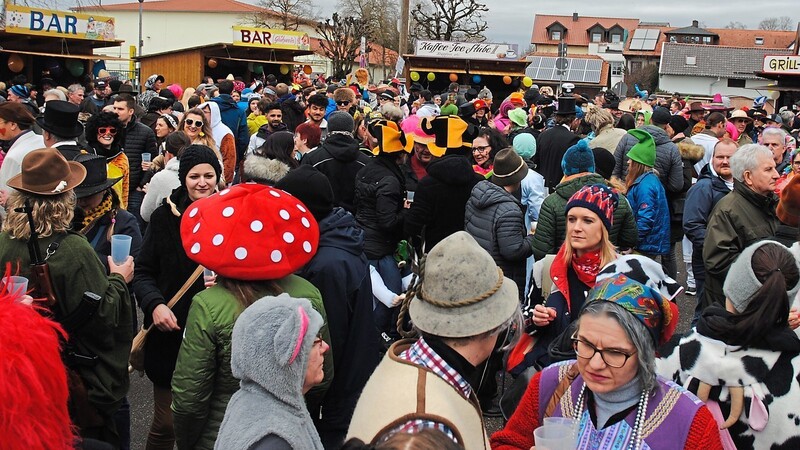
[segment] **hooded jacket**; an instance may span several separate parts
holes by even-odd
[[[268,137],[275,132],[280,131],[287,131],[287,127],[284,123],[280,123],[274,130],[270,129],[269,123],[267,121],[259,127],[256,133],[250,136],[248,145],[246,151],[246,155],[252,154],[263,145]]]
[[[481,247],[490,254],[506,276],[516,282],[521,300],[525,292],[526,270],[526,259],[533,253],[532,245],[533,236],[529,235],[525,226],[522,205],[502,187],[486,180],[476,184],[466,205],[465,231],[472,235]]]
[[[372,159],[368,165],[358,172],[355,185],[356,203],[356,219],[365,232],[365,253],[368,259],[377,260],[385,256],[393,254],[397,247],[398,242],[402,239],[403,223],[406,212],[404,207],[405,191],[405,179],[400,168],[390,157],[380,156]]]
[[[330,214],[319,221],[320,239],[317,252],[312,260],[297,273],[319,289],[325,306],[331,339],[331,350],[336,373],[323,402],[320,414],[315,414],[316,427],[322,432],[329,431],[342,434],[346,433],[354,409],[362,389],[379,362],[380,341],[372,317],[372,291],[369,273],[369,265],[364,252],[364,231],[357,224],[353,216],[342,208],[335,208]]]
[[[699,178],[695,184],[688,191],[685,202],[683,216],[683,231],[692,244],[695,251],[701,252],[705,240],[708,221],[714,207],[730,190],[723,179],[711,171],[710,165],[706,165],[701,171]]]
[[[676,144],[672,142],[664,130],[656,126],[647,125],[640,128],[652,135],[656,144],[656,158],[654,168],[659,173],[659,179],[667,192],[680,192],[684,186],[683,171],[683,164],[680,153]],[[612,175],[625,180],[628,168],[628,160],[627,153],[638,141],[633,135],[625,134],[620,141],[614,152],[616,164]]]
[[[598,184],[609,185],[603,177],[594,173],[582,173],[573,176],[567,177],[555,188],[555,192],[549,195],[542,204],[536,230],[533,241],[533,253],[536,260],[541,260],[546,254],[555,254],[564,242],[566,234],[566,220],[565,209],[569,198],[586,185]],[[619,248],[632,248],[636,246],[638,239],[636,224],[630,205],[624,196],[620,195],[618,205],[614,213],[612,226],[609,232],[609,237],[612,243]]]
[[[200,105],[201,109],[208,106],[211,112],[211,122],[212,136],[222,157],[223,168],[223,172],[222,176],[228,184],[233,180],[233,176],[236,166],[237,158],[236,141],[233,133],[229,127],[223,122],[218,103],[209,101]]]
[[[209,100],[218,106],[221,120],[229,129],[232,133],[234,139],[237,161],[241,160],[248,146],[250,135],[248,128],[247,117],[244,111],[240,109],[229,94],[222,94]],[[226,173],[233,173],[226,170]]]
[[[302,159],[301,164],[313,166],[328,177],[334,193],[334,206],[340,206],[352,213],[356,212],[355,201],[355,185],[357,173],[369,163],[370,157],[360,151],[358,142],[350,135],[337,132],[330,133],[325,142],[312,152],[306,154]]]
[[[180,181],[178,176],[179,162],[178,157],[174,157],[166,163],[164,169],[154,174],[150,181],[141,206],[140,212],[142,219],[146,222],[150,222],[151,215],[176,188],[180,186]]]
[[[276,297],[266,297],[256,302],[241,314],[233,328],[230,363],[233,376],[240,380],[240,387],[230,400],[214,446],[218,450],[245,450],[253,448],[268,436],[277,436],[293,449],[319,449],[323,448],[304,401],[302,390],[307,366],[315,338],[322,325],[322,317],[312,309],[308,299],[294,299],[284,293]],[[308,318],[307,329],[302,329],[298,308],[302,308]],[[302,339],[298,354],[291,360],[299,339]]]
[[[694,165],[703,158],[704,150],[702,146],[693,145],[685,140],[677,144],[683,164],[683,174],[684,184],[681,190],[674,192],[667,192],[667,198],[669,203],[670,221],[670,243],[677,243],[683,239],[684,234],[682,225],[687,194],[687,192],[692,186],[692,180],[695,175]],[[699,170],[698,174],[703,170]]]
[[[287,174],[290,169],[288,165],[276,159],[272,159],[258,154],[250,154],[243,160],[241,178],[242,182],[252,181],[263,184],[273,185]]]
[[[664,255],[669,252],[670,244],[670,214],[665,191],[654,172],[646,172],[638,177],[630,187],[626,196],[632,208],[636,221],[639,239],[636,249],[648,254]]]
[[[404,235],[424,238],[426,252],[447,236],[456,232],[464,230],[465,209],[467,201],[470,197],[474,186],[484,178],[474,172],[468,159],[460,155],[448,155],[430,162],[427,168],[428,176],[419,181],[412,206],[406,214],[404,225]]]

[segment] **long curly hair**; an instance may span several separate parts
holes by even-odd
[[[114,127],[116,130],[111,148],[115,149],[119,148],[124,140],[124,127],[122,123],[115,112],[102,112],[92,116],[87,122],[85,126],[85,136],[87,141],[94,149],[98,151],[102,149],[98,142],[97,129],[104,127]],[[112,155],[103,155],[107,157]]]
[[[6,206],[7,216],[2,226],[2,231],[7,233],[14,239],[27,240],[30,236],[30,228],[26,212],[16,212],[16,208],[23,208],[26,200],[30,200],[32,208],[33,217],[37,232],[42,238],[68,231],[74,217],[76,202],[74,191],[70,191],[54,196],[41,196],[13,190],[9,195]]]
[[[190,114],[198,116],[202,119],[203,123],[198,137],[194,141],[193,143],[205,145],[213,149],[217,152],[217,147],[212,134],[211,124],[208,122],[202,109],[195,107],[185,113],[178,126],[178,130],[185,132],[185,120]]]
[[[0,378],[0,396],[3,400],[3,405],[0,409],[0,435],[11,447],[28,449],[41,448],[60,450],[72,449],[74,437],[67,406],[68,392],[66,371],[61,359],[60,348],[61,340],[66,338],[66,334],[59,324],[41,314],[36,308],[18,302],[19,297],[3,288],[0,292]],[[11,265],[6,264],[5,277],[11,276]]]

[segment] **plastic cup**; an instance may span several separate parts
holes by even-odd
[[[28,287],[29,281],[27,278],[20,276],[10,276],[5,279],[5,283],[7,287],[7,291],[13,295],[18,296],[22,296],[26,294]]]
[[[142,160],[142,162],[151,162],[151,157],[152,157],[151,153],[143,153],[141,154]]]
[[[574,450],[575,446],[575,437],[573,433],[573,429],[564,425],[552,425],[546,424],[534,430],[535,446],[537,450]]]
[[[118,265],[123,264],[127,259],[130,254],[130,249],[132,237],[127,235],[112,235],[111,240],[111,254],[113,262]]]
[[[203,274],[204,278],[214,277],[215,276],[215,272],[212,270],[205,268],[203,270]]]
[[[407,191],[407,201],[412,202],[414,201],[415,192],[413,191]]]

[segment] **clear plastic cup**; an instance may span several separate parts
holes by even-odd
[[[29,281],[27,278],[20,276],[8,276],[4,281],[7,287],[7,291],[13,295],[20,297],[26,294],[28,287]]]
[[[570,427],[563,425],[551,425],[545,424],[534,431],[535,444],[536,450],[575,450],[575,437]]]
[[[407,191],[407,196],[406,200],[409,202],[414,202],[415,191]]]
[[[116,234],[111,236],[111,254],[113,262],[118,265],[123,264],[127,259],[130,254],[130,250],[132,237],[127,235],[120,235]]]
[[[142,162],[151,162],[152,155],[150,154],[152,153],[143,153],[141,154],[142,160]]]

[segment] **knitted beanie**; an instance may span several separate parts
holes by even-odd
[[[565,208],[565,216],[572,207],[582,207],[588,209],[598,215],[598,216],[609,231],[613,223],[613,216],[618,204],[618,194],[611,188],[605,185],[596,184],[594,185],[587,185],[583,187],[570,197]]]
[[[744,312],[750,303],[753,296],[763,285],[758,279],[752,268],[752,259],[754,254],[757,249],[766,244],[774,244],[780,247],[784,245],[772,240],[764,240],[753,244],[743,250],[736,260],[731,264],[723,286],[723,291],[726,297],[730,299],[735,309],[739,312]],[[797,284],[793,286],[786,285],[790,295],[789,301],[792,302],[797,291]],[[791,252],[787,248],[786,252]]]
[[[665,125],[669,123],[672,116],[666,108],[660,107],[656,107],[653,111],[650,120],[652,124],[657,125]]]
[[[594,156],[588,145],[584,140],[580,140],[579,142],[567,149],[562,160],[561,167],[564,175],[567,176],[585,172],[595,172],[595,165]]]
[[[687,121],[682,115],[679,114],[675,115],[671,115],[669,120],[669,124],[671,128],[676,132],[674,133],[680,133],[684,131],[689,125]]]
[[[800,225],[800,176],[794,176],[783,188],[780,195],[780,200],[776,209],[776,215],[781,222],[789,226],[796,228]]]
[[[348,113],[344,111],[336,111],[331,114],[328,119],[328,132],[344,132],[353,133],[355,128],[355,123],[353,117]]]
[[[596,147],[592,149],[595,160],[595,172],[607,180],[611,178],[616,161],[612,152],[614,149],[610,150],[600,147]]]
[[[648,132],[641,129],[632,129],[627,132],[639,141],[628,151],[627,156],[632,160],[651,168],[654,167],[656,158],[656,145],[652,136]]]
[[[18,97],[25,99],[29,98],[30,94],[30,90],[24,85],[13,85],[10,89],[11,93],[12,92]]]
[[[291,171],[276,183],[274,187],[284,190],[299,199],[309,210],[314,217],[318,222],[325,218],[332,212],[334,205],[334,196],[330,182],[326,175],[310,165],[303,165]]]
[[[217,179],[219,179],[222,171],[218,157],[212,149],[206,146],[197,144],[193,144],[186,148],[180,157],[178,174],[181,186],[186,187],[185,180],[190,170],[197,165],[206,163],[211,165],[216,173]]]
[[[513,149],[524,159],[528,159],[532,158],[536,155],[537,145],[535,137],[529,133],[521,133],[513,138]]]

